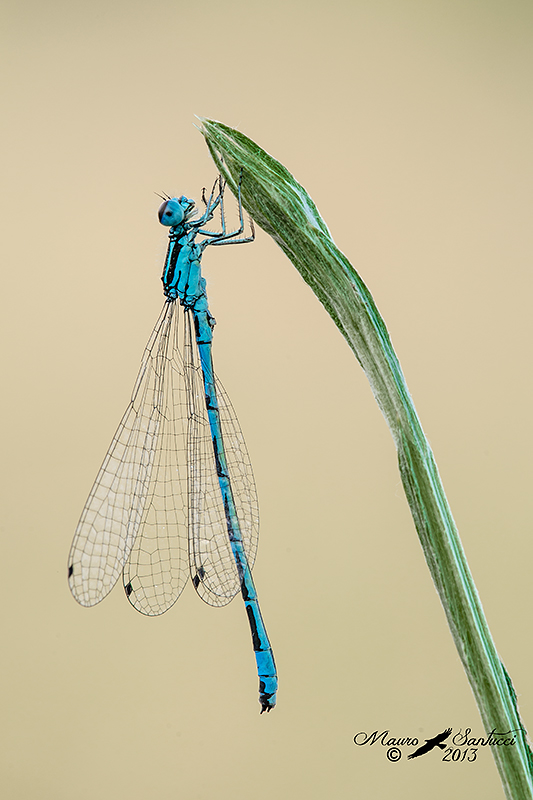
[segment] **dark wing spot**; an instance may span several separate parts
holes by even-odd
[[[68,569],[68,577],[69,579],[72,577],[74,570],[74,568],[72,564],[71,564]]]
[[[206,576],[205,569],[201,566],[198,570],[196,574],[193,579],[193,584],[196,590],[198,587],[200,582],[204,580],[205,576]]]
[[[131,594],[133,590],[132,584],[130,581],[125,587],[125,591],[127,596],[129,597]]]

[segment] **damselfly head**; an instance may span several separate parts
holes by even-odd
[[[196,214],[195,204],[194,201],[189,199],[184,196],[179,197],[166,200],[159,208],[158,213],[159,221],[166,226],[173,227],[180,224]]]

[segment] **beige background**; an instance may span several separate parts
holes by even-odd
[[[218,2],[9,0],[1,27],[5,61],[2,226],[3,423],[2,428],[2,736],[0,750],[3,797],[15,800],[133,800],[400,797],[503,796],[488,748],[480,750],[476,764],[444,764],[437,752],[413,762],[388,763],[383,746],[356,748],[351,740],[358,731],[390,730],[392,736],[430,737],[448,726],[483,730],[421,552],[399,480],[392,441],[356,360],[322,307],[278,248],[261,231],[254,246],[209,252],[205,260],[211,306],[217,318],[215,362],[241,420],[254,465],[262,513],[262,535],[255,575],[280,674],[278,708],[259,717],[255,666],[242,603],[218,611],[202,604],[190,586],[170,613],[152,620],[134,613],[120,588],[92,611],[77,606],[67,590],[66,558],[79,513],[131,391],[142,351],[162,304],[160,274],[167,238],[156,219],[156,190],[198,196],[216,175],[202,139],[193,126],[195,113],[238,127],[282,161],[310,192],[340,245],[368,284],[386,321],[444,481],[495,640],[518,690],[525,725],[533,725],[531,618],[531,242],[533,6],[516,0]]]

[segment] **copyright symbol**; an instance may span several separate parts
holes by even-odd
[[[400,760],[402,756],[402,754],[400,750],[396,747],[393,747],[389,748],[386,755],[387,755],[387,759],[392,762],[396,762]]]

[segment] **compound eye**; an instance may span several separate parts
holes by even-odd
[[[180,224],[184,218],[184,211],[178,199],[174,198],[164,202],[159,208],[158,213],[158,217],[161,224],[171,227]]]

